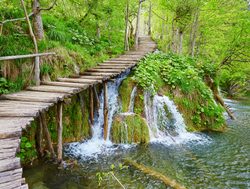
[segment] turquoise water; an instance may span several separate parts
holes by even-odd
[[[110,164],[116,165],[114,172],[116,176],[126,188],[146,188],[150,189],[159,188],[167,188],[160,182],[155,180],[132,168],[133,167],[121,170],[118,169],[118,164],[122,163],[122,159],[128,157],[156,170],[179,182],[187,188],[196,189],[250,189],[250,102],[245,102],[227,101],[235,112],[236,120],[228,121],[229,129],[223,133],[207,133],[203,134],[204,140],[198,142],[193,141],[177,145],[157,144],[151,144],[147,146],[136,146],[128,148],[118,148],[111,153],[96,159],[82,160],[78,157],[74,157],[78,162],[78,166],[70,166],[65,169],[58,169],[56,165],[45,163],[40,163],[29,168],[24,169],[24,175],[31,189],[81,189],[85,188],[88,189],[101,188],[114,189],[121,188],[119,184],[111,177],[104,177],[99,187],[96,173],[110,171]]]

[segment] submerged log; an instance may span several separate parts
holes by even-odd
[[[104,140],[108,139],[107,138],[108,130],[108,93],[107,82],[104,82]]]
[[[129,159],[125,159],[124,162],[126,164],[134,167],[142,172],[155,178],[158,180],[162,181],[166,186],[169,186],[173,188],[174,189],[186,189],[185,187],[178,183],[174,180],[150,168],[143,165],[139,164],[134,161]]]
[[[58,138],[57,153],[57,159],[58,163],[61,163],[62,161],[62,153],[63,155],[62,148],[62,143],[63,145],[62,138],[63,129],[62,120],[62,112],[63,104],[64,103],[60,102],[57,105],[57,132]]]

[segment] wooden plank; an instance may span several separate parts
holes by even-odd
[[[141,58],[126,57],[120,57],[122,58],[113,58],[109,60],[109,62],[112,61],[118,61],[120,62],[125,61],[123,62],[127,61],[125,62],[129,61],[133,61],[136,62],[140,60]]]
[[[112,63],[127,64],[136,64],[137,62],[137,60],[130,60],[116,59],[111,59],[107,61],[102,62],[105,63]]]
[[[105,64],[103,65],[99,65],[96,67],[94,68],[99,69],[127,69],[132,66],[117,65],[116,66],[109,64]]]
[[[0,183],[4,183],[9,182],[13,180],[20,179],[22,178],[22,168],[18,168],[20,169],[16,169],[8,171],[0,172]]]
[[[34,120],[34,118],[32,117],[19,117],[21,118],[17,117],[0,117],[0,131],[1,129],[1,128],[5,127],[6,128],[10,128],[14,126],[17,127],[23,127],[30,124],[30,122]]]
[[[0,184],[0,188],[3,189],[13,189],[20,188],[22,184],[22,177],[21,179],[11,180],[13,181],[2,183]]]
[[[25,185],[22,185],[20,189],[29,189],[27,184],[23,184]]]
[[[45,107],[43,108],[50,107],[54,104],[52,103],[35,102],[21,101],[16,102],[18,101],[5,100],[1,100],[0,103],[0,105],[5,105],[14,106],[12,105],[21,106],[27,106],[31,105],[39,107]]]
[[[64,82],[40,82],[44,85],[58,86],[71,87],[79,88],[84,89],[86,89],[90,86],[87,84],[80,83]]]
[[[43,85],[39,85],[41,86],[36,86],[28,87],[27,90],[36,91],[49,92],[64,93],[74,94],[78,93],[81,89],[79,88],[67,87],[57,86]]]
[[[109,77],[109,78],[114,76],[119,75],[119,73],[113,74],[115,73],[105,73],[91,72],[84,72],[83,75],[98,76],[104,76]]]
[[[98,72],[113,73],[120,73],[124,71],[124,69],[114,69],[116,68],[112,69],[102,69],[95,68],[87,70],[90,72]]]
[[[98,79],[93,80],[89,79],[75,78],[58,78],[58,81],[67,82],[79,83],[83,83],[91,85],[97,84],[98,83],[102,81],[100,80],[96,80]]]
[[[22,91],[20,92],[11,94],[3,95],[0,96],[0,99],[7,100],[25,101],[34,102],[42,102],[55,103],[59,101],[60,99],[61,101],[65,98],[70,96],[69,94],[65,93],[52,93],[46,92],[28,91]]]
[[[0,172],[12,170],[16,169],[21,168],[20,159],[18,158],[12,158],[10,159],[0,160]]]
[[[92,76],[84,75],[80,75],[80,78],[85,79],[96,79],[103,80],[103,76]]]
[[[3,152],[4,149],[7,149],[18,148],[20,143],[20,139],[18,138],[11,138],[9,139],[0,139],[0,145],[1,149],[0,147],[0,152]]]

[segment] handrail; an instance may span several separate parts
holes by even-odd
[[[32,58],[51,55],[56,55],[56,53],[54,52],[49,52],[47,53],[40,53],[34,54],[20,55],[8,56],[0,57],[0,61],[9,60],[21,59],[28,58]]]

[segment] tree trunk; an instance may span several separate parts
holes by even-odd
[[[34,14],[33,18],[33,22],[34,32],[35,36],[38,41],[42,40],[44,38],[44,34],[43,23],[40,9],[40,3],[39,1],[41,0],[34,0],[33,3],[33,7],[32,9]]]
[[[178,53],[181,54],[182,54],[183,46],[183,33],[181,30],[179,33],[179,48]]]
[[[194,56],[195,51],[196,39],[197,31],[198,27],[199,15],[199,10],[197,9],[194,16],[194,19],[190,33],[189,52],[189,53],[193,58]]]
[[[175,34],[176,36],[175,22],[174,17],[172,20],[172,28],[171,43],[171,51],[175,53],[176,51],[176,47]]]
[[[2,34],[3,28],[3,24],[0,24],[0,37]]]
[[[25,15],[26,20],[29,28],[30,35],[33,41],[35,49],[35,53],[37,54],[39,53],[38,51],[38,47],[36,38],[33,31],[32,26],[30,22],[29,17],[27,13],[26,7],[24,1],[25,0],[21,0],[21,2]],[[35,57],[35,74],[34,78],[35,80],[36,86],[40,85],[40,61],[39,57]]]
[[[140,16],[141,12],[142,0],[139,0],[139,5],[137,15],[136,29],[135,36],[135,49],[138,49],[139,44],[139,40],[140,28]]]
[[[129,51],[129,40],[128,35],[129,29],[128,31],[129,19],[129,0],[127,0],[126,5],[125,21],[125,34],[124,43],[124,47],[125,51]]]
[[[98,22],[97,21],[96,28],[96,36],[99,41],[101,37],[101,30]]]
[[[148,27],[148,34],[150,37],[152,30],[151,32],[151,27],[152,13],[152,3],[150,0],[149,5],[150,3],[149,8],[149,14]]]

